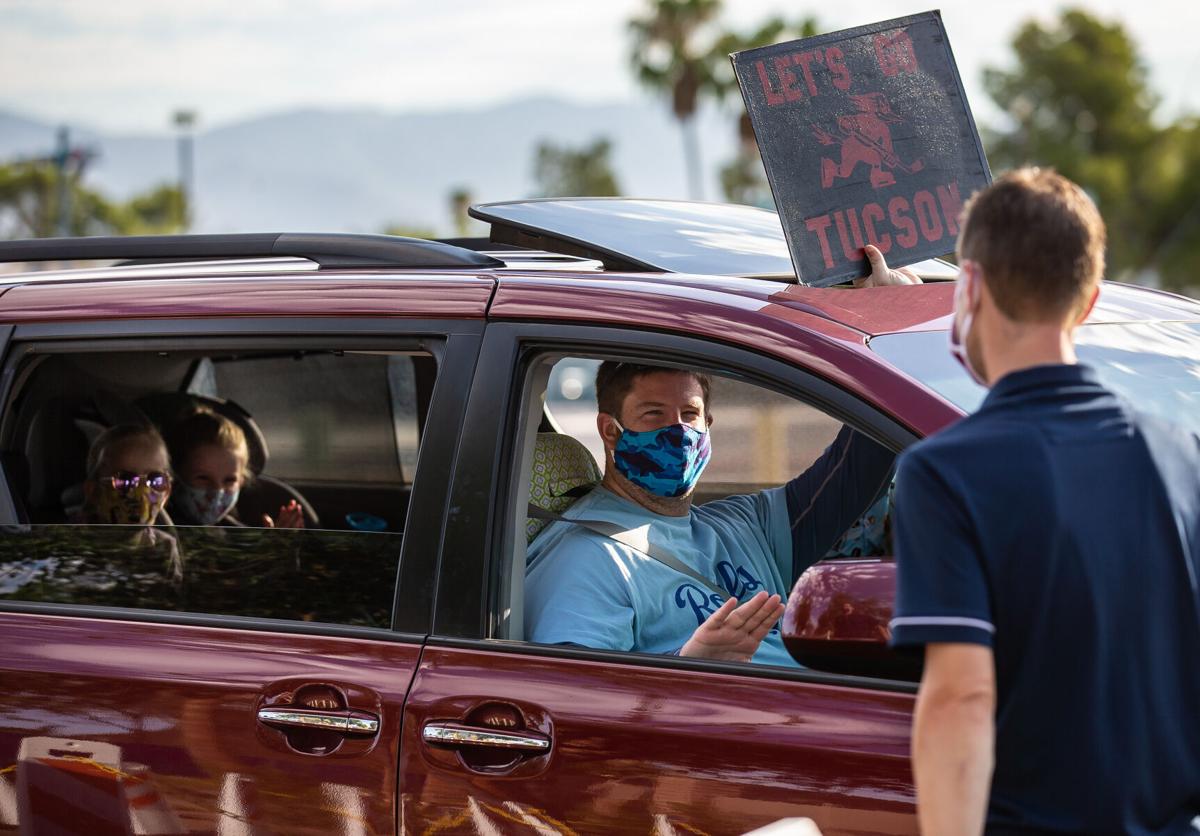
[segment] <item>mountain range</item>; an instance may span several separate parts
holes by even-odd
[[[378,231],[390,224],[454,233],[448,195],[454,188],[466,188],[476,203],[534,196],[533,164],[535,148],[542,139],[577,148],[603,135],[613,142],[612,161],[623,195],[642,197],[681,198],[687,196],[680,130],[664,105],[651,101],[588,105],[550,98],[527,98],[495,106],[459,111],[394,112],[360,109],[303,109],[265,115],[198,131],[195,137],[195,232],[278,231]],[[178,178],[176,138],[172,135],[119,135],[71,125],[71,143],[98,152],[86,171],[85,183],[119,199]],[[54,149],[56,125],[17,114],[0,112],[0,160],[45,156]],[[721,200],[714,172],[735,153],[735,118],[712,108],[698,115],[698,130],[707,179],[705,198]]]

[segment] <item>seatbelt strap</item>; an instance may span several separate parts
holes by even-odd
[[[561,522],[576,525],[613,540],[629,548],[644,554],[656,561],[692,579],[720,597],[723,601],[729,598],[729,593],[719,587],[672,554],[650,542],[648,536],[641,540],[633,537],[631,532],[612,522],[577,518],[567,518],[532,504],[528,505],[528,517],[553,522]]]

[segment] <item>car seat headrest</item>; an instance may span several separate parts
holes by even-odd
[[[161,392],[148,394],[135,403],[154,423],[164,433],[170,425],[199,409],[207,409],[233,422],[244,432],[248,446],[250,471],[256,476],[263,472],[269,459],[269,451],[265,437],[248,411],[233,401],[183,392]]]
[[[576,500],[589,491],[601,480],[602,475],[592,455],[585,445],[571,436],[553,432],[537,433],[534,447],[530,481],[529,501],[532,505],[556,513],[561,513],[571,506]],[[526,522],[527,539],[531,542],[548,522],[529,518]]]

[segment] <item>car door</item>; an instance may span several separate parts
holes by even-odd
[[[445,495],[482,326],[481,319],[251,319],[18,325],[4,361],[6,449],[0,491],[0,633],[0,832],[51,834],[297,833],[393,833],[403,706],[428,630]],[[421,414],[420,448],[407,513],[386,531],[363,531],[327,520],[324,530],[172,528],[180,552],[175,569],[122,551],[122,560],[106,559],[103,526],[30,523],[17,502],[35,489],[17,473],[29,439],[46,435],[29,428],[72,395],[66,381],[138,392],[168,363],[184,367],[203,357],[314,357],[357,358],[434,357],[437,378]],[[347,434],[334,427],[311,443],[339,448]],[[47,407],[24,419],[15,412],[40,399]],[[58,451],[48,443],[37,471]],[[81,427],[84,418],[67,416],[66,429]]]
[[[489,323],[467,415],[468,432],[456,471],[441,572],[435,627],[409,696],[401,755],[401,824],[412,830],[533,833],[741,833],[788,816],[810,816],[828,833],[916,833],[907,743],[915,686],[907,682],[528,643],[499,639],[522,569],[496,570],[512,550],[522,497],[517,483],[519,427],[511,416],[524,414],[537,397],[525,378],[534,357],[575,353],[708,366],[796,394],[897,449],[912,441],[912,434],[850,394],[793,365],[713,342],[647,330],[522,323]],[[813,355],[817,367],[829,360]]]

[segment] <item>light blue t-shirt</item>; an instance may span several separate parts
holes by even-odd
[[[722,604],[721,598],[689,577],[619,542],[567,522],[554,522],[530,544],[525,591],[526,638],[542,644],[571,643],[589,647],[669,654],[680,649],[700,624]],[[793,556],[787,504],[784,487],[721,499],[693,507],[687,517],[660,516],[599,486],[568,509],[562,516],[609,521],[643,536],[743,602],[762,589],[786,599],[789,592],[784,580],[791,572]],[[762,642],[752,662],[795,667],[777,624]]]

